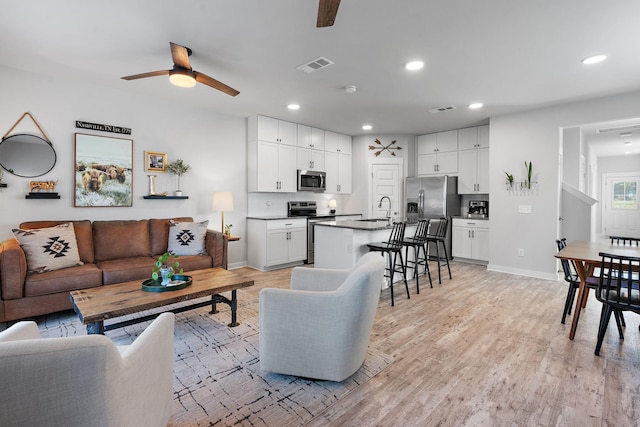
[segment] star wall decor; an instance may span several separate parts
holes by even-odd
[[[392,142],[385,146],[382,142],[377,139],[375,139],[375,143],[379,145],[371,145],[369,146],[369,150],[380,150],[376,152],[373,154],[377,157],[383,152],[386,150],[393,156],[396,156],[396,153],[390,150],[400,150],[403,148],[399,146],[393,146],[396,142],[396,140],[392,141]]]

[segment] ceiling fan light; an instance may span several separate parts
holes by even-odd
[[[184,70],[171,70],[169,79],[172,84],[179,87],[192,87],[196,85],[196,81],[193,75],[190,71]]]

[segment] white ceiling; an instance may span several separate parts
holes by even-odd
[[[365,123],[372,124],[374,134],[420,134],[486,123],[491,116],[640,89],[640,2],[636,0],[561,0],[342,0],[334,27],[315,28],[318,0],[123,0],[101,1],[1,0],[0,28],[3,42],[0,46],[0,65],[54,76],[60,75],[126,91],[152,94],[180,105],[194,105],[227,114],[242,116],[262,114],[354,135],[367,133],[360,128]],[[234,98],[200,84],[188,90],[171,86],[165,76],[125,82],[120,76],[172,68],[169,41],[192,48],[191,66],[242,92]],[[309,75],[295,68],[322,55],[336,63]],[[597,52],[608,54],[607,62],[587,67],[580,60]],[[412,59],[425,60],[426,68],[417,72],[406,72],[403,64]],[[437,114],[427,113],[431,108],[454,105],[457,109]],[[303,107],[294,113],[286,109],[287,103],[296,102]],[[468,103],[482,101],[486,107],[469,111]],[[357,85],[357,93],[346,94],[346,85]]]

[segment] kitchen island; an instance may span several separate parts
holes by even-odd
[[[372,219],[368,220],[353,220],[320,222],[315,224],[315,268],[351,269],[363,255],[368,252],[367,243],[382,242],[388,240],[392,227],[386,219]],[[415,229],[415,225],[406,225],[405,236],[413,236]]]

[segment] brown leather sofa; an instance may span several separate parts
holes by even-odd
[[[156,258],[168,250],[169,219],[144,219],[146,220],[80,221],[33,221],[20,224],[20,229],[33,229],[55,226],[67,222],[73,222],[80,258],[84,265],[36,274],[27,274],[26,257],[16,239],[10,238],[0,244],[0,323],[71,309],[69,291],[149,278]],[[227,238],[222,232],[207,230],[205,241],[206,255],[180,256],[178,260],[185,272],[206,268],[227,266]],[[175,221],[193,221],[190,217],[174,218]]]

